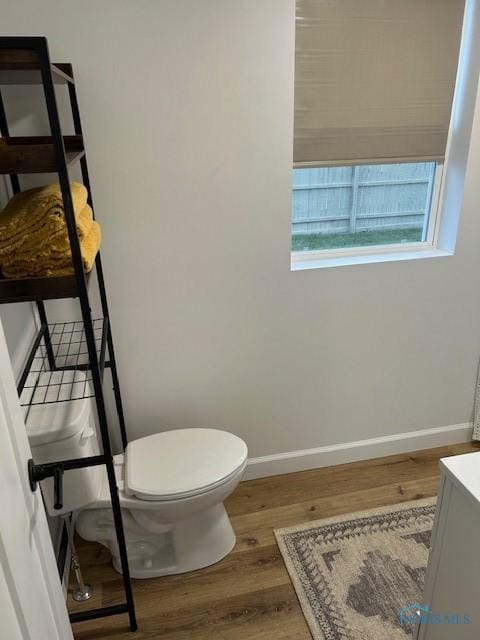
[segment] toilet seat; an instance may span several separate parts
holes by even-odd
[[[245,466],[248,452],[245,443],[235,435],[220,430],[195,428],[162,432],[132,441],[128,444],[125,454],[125,494],[142,500],[151,501],[178,500],[210,491],[226,482]]]

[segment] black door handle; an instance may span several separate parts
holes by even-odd
[[[63,508],[63,480],[64,468],[63,463],[58,462],[35,465],[33,460],[31,458],[28,462],[28,472],[31,490],[35,492],[38,482],[52,476],[54,479],[54,509],[59,510]]]
[[[64,471],[63,466],[57,466],[54,472],[54,509],[58,510],[62,509],[63,505],[63,475]]]

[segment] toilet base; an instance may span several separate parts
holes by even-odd
[[[132,578],[143,579],[183,573],[209,566],[221,560],[234,548],[236,539],[234,532],[224,507],[221,503],[173,524],[160,526],[157,532],[151,532],[140,526],[137,521],[128,510],[122,510],[127,546],[130,574]],[[115,570],[121,574],[121,564],[116,541],[111,509],[91,509],[80,513],[76,527],[81,537],[90,540],[96,540],[110,549]],[[107,535],[107,519],[112,523],[112,535]]]

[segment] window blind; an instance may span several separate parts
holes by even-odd
[[[404,161],[408,162],[440,160],[444,159],[457,67],[465,0],[297,0],[296,16],[294,160],[296,166],[329,166]]]

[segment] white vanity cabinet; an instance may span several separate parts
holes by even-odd
[[[480,636],[480,451],[440,460],[441,476],[437,509],[432,537],[431,548],[425,586],[423,602],[428,605],[433,618],[436,614],[442,618],[440,623],[420,623],[417,630],[417,640],[477,640]]]

